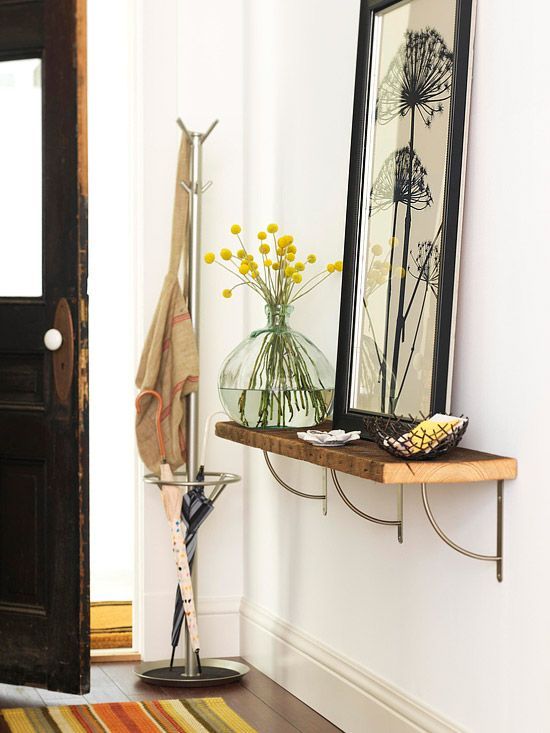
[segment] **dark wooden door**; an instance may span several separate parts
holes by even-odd
[[[38,686],[77,694],[89,690],[89,625],[87,412],[87,202],[85,74],[85,24],[83,0],[0,0],[0,190],[4,192],[0,200],[0,682]],[[64,341],[58,351],[49,351],[44,344],[45,332],[56,326]]]

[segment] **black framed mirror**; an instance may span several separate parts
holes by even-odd
[[[361,6],[354,103],[334,415],[335,427],[364,430],[364,419],[370,415],[418,416],[449,410],[465,158],[473,31],[473,0],[362,0]]]

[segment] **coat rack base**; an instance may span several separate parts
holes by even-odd
[[[185,665],[175,664],[170,670],[170,661],[166,660],[143,663],[135,668],[136,675],[144,682],[148,684],[166,687],[208,687],[228,684],[239,681],[249,672],[249,667],[239,662],[227,659],[209,658],[202,660],[202,673],[198,674],[187,675]]]

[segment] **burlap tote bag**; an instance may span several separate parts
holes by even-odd
[[[178,157],[172,228],[171,253],[169,271],[165,278],[157,308],[145,343],[136,378],[138,390],[153,389],[160,393],[163,401],[162,426],[168,463],[174,471],[186,463],[185,425],[185,404],[187,395],[198,389],[198,350],[186,298],[180,285],[178,272],[183,258],[183,278],[186,283],[189,240],[188,224],[189,208],[188,194],[179,182],[188,178],[189,168],[189,144],[186,136],[182,135]],[[147,398],[142,400],[142,409],[136,417],[136,434],[140,456],[149,470],[158,474],[160,458],[155,426],[156,400]]]

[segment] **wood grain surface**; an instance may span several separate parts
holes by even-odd
[[[504,457],[458,447],[447,455],[433,460],[407,462],[391,456],[372,442],[361,440],[347,446],[330,448],[310,445],[297,437],[297,431],[284,429],[272,430],[260,430],[245,428],[234,422],[217,422],[216,435],[243,445],[300,460],[351,475],[385,484],[448,483],[464,483],[516,478],[517,472],[517,462],[514,458]],[[320,429],[330,429],[330,424],[324,424]]]

